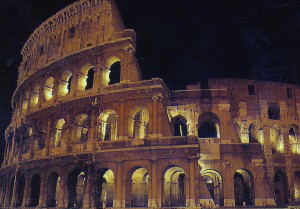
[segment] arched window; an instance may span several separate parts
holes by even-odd
[[[41,177],[37,174],[33,176],[31,180],[30,187],[29,185],[30,190],[29,205],[27,206],[32,207],[37,207],[39,203],[40,191],[41,178],[39,178]]]
[[[270,130],[270,139],[273,153],[284,153],[284,149],[283,134],[281,129],[280,126],[276,125],[273,125]]]
[[[204,113],[199,117],[198,128],[198,138],[219,138],[220,136],[220,125],[219,127],[220,122],[218,118],[215,114],[211,113]]]
[[[173,166],[166,170],[163,180],[164,178],[163,192],[164,196],[163,205],[165,207],[184,207],[186,206],[185,185],[184,183],[185,179],[185,173],[183,169],[177,166]]]
[[[171,119],[171,121],[173,129],[173,132],[175,136],[187,136],[187,122],[186,118],[180,115],[175,117]]]
[[[30,95],[29,91],[23,91],[22,96],[22,112],[25,113],[26,113],[26,112],[28,108],[28,104]]]
[[[88,133],[89,121],[88,115],[84,114],[81,114],[76,117],[74,125],[75,126],[74,131],[74,137],[75,143],[77,143],[78,144],[87,142],[88,137]]]
[[[93,88],[94,82],[94,68],[90,68],[88,71],[87,75],[86,84],[85,90],[87,90]]]
[[[278,104],[274,103],[270,103],[268,109],[268,115],[269,119],[274,120],[280,120],[280,108]]]
[[[64,119],[60,119],[56,121],[54,129],[52,133],[52,146],[55,147],[59,147],[61,146],[62,136],[63,138],[63,133],[65,122],[65,120]]]
[[[110,79],[109,85],[116,84],[116,83],[120,83],[120,76],[121,66],[121,62],[119,61],[111,65],[110,70],[109,81]]]
[[[114,193],[114,175],[111,169],[101,169],[98,176],[96,186],[96,196],[95,203],[98,209],[99,208],[104,208],[113,207]]]
[[[113,57],[109,57],[106,61],[106,63],[105,65],[107,69],[105,77],[105,80],[103,81],[105,85],[110,85],[118,83],[120,83],[121,77],[121,62],[120,58],[119,58],[115,56],[111,56]]]
[[[296,125],[292,125],[289,130],[289,142],[291,150],[293,154],[297,154],[300,153],[300,148],[298,140],[297,131],[298,131],[298,127]]]
[[[68,94],[71,90],[72,74],[72,72],[68,70],[64,71],[61,77],[61,79],[59,89],[59,93],[58,91],[59,96],[64,96]]]
[[[277,206],[281,206],[287,204],[288,204],[288,189],[287,178],[285,173],[281,171],[279,171],[275,173],[274,178],[274,186],[275,198],[276,204]]]
[[[102,112],[99,117],[98,119],[99,121],[98,133],[98,137],[101,141],[105,141],[116,140],[117,136],[117,115],[115,111],[111,110],[107,110],[103,112]]]
[[[83,205],[84,196],[86,193],[86,185],[87,177],[85,173],[85,172],[80,169],[75,169],[75,170],[71,172],[68,176],[67,184],[68,192],[68,208],[81,208]]]
[[[250,123],[249,130],[249,143],[258,143],[258,142],[262,143],[261,136],[260,136],[261,134],[259,129],[260,129],[258,125],[253,123],[251,125]]]
[[[92,64],[88,63],[83,66],[82,67],[79,72],[78,76],[78,85],[77,87],[79,91],[83,91],[88,90],[92,88],[93,88],[94,84],[94,66]]]
[[[45,146],[46,137],[47,129],[46,122],[44,121],[39,121],[36,125],[34,141],[34,150],[40,150],[44,148]]]
[[[45,82],[44,87],[44,94],[46,101],[48,101],[52,99],[53,97],[53,93],[54,79],[53,77],[49,77]]]
[[[254,199],[255,201],[254,194],[254,185],[253,176],[250,172],[245,170],[240,169],[236,171],[234,175],[234,185],[235,205],[238,206],[243,206],[244,204],[247,206],[255,205],[254,204]]]
[[[57,207],[58,205],[58,198],[63,194],[60,194],[60,186],[61,188],[60,176],[55,172],[53,173],[51,173],[47,181],[47,185],[46,189],[47,193],[46,200],[47,207]]]
[[[40,87],[37,83],[32,90],[31,95],[30,101],[31,107],[35,107],[39,100],[39,91]]]
[[[146,138],[148,136],[149,120],[149,112],[148,110],[144,108],[140,108],[136,109],[137,108],[133,108],[133,109],[129,115],[128,128],[129,126],[129,135],[131,138],[140,139]]]
[[[205,183],[206,183],[207,188],[216,206],[224,206],[224,194],[222,178],[220,174],[217,171],[213,170],[206,170],[201,172],[202,175]]]
[[[127,176],[126,187],[126,198],[125,203],[127,207],[148,207],[148,180],[149,176],[147,171],[145,168],[139,167],[135,167],[137,168],[132,169]]]

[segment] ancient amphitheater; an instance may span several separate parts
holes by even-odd
[[[182,207],[199,208],[255,206],[285,206],[295,204],[300,200],[300,138],[298,137],[300,112],[300,87],[288,84],[236,79],[210,79],[207,86],[202,85],[189,85],[186,90],[170,91],[162,79],[143,80],[135,54],[136,49],[135,42],[136,36],[133,30],[125,29],[122,20],[115,4],[112,0],[80,0],[57,13],[35,30],[22,49],[23,60],[19,68],[18,85],[12,99],[13,113],[11,123],[5,132],[6,140],[5,158],[0,171],[0,208],[96,208],[113,207],[117,208],[144,207],[157,208],[170,207],[175,208]]]

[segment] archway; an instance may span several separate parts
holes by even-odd
[[[216,206],[224,206],[224,194],[222,178],[221,176],[217,171],[213,170],[206,170],[200,173],[202,174],[207,187],[214,202]]]
[[[64,96],[70,93],[71,89],[71,85],[73,76],[72,77],[72,72],[68,70],[64,71],[61,77],[61,79],[59,89],[59,93],[58,91],[59,96]]]
[[[291,125],[289,131],[289,140],[290,148],[293,154],[297,154],[300,153],[300,147],[299,145],[297,133],[298,133],[298,126],[294,125]]]
[[[34,142],[34,150],[42,150],[45,146],[46,139],[47,129],[46,121],[44,120],[40,120],[42,121],[38,121],[36,125],[36,128]]]
[[[284,147],[283,134],[280,126],[276,125],[273,125],[270,130],[270,139],[273,153],[284,153]]]
[[[60,194],[60,176],[55,172],[53,173],[51,173],[48,179],[47,184],[46,191],[47,189],[47,198],[46,196],[47,207],[57,207],[58,205],[58,198],[63,194]]]
[[[280,171],[277,171],[274,176],[274,184],[275,200],[277,205],[280,206],[286,204],[288,204],[288,199],[287,195],[288,193],[287,178],[284,172]]]
[[[141,107],[137,107],[132,109],[129,114],[128,125],[128,134],[131,138],[138,139],[142,139],[147,137],[149,133],[149,111],[145,108]]]
[[[125,193],[126,199],[126,207],[148,207],[148,177],[149,179],[148,171],[144,168],[140,167],[136,167],[129,172],[127,176],[126,187],[126,195]]]
[[[62,119],[58,119],[55,124],[54,129],[52,133],[52,147],[60,147],[61,145],[62,138],[64,134],[64,132],[65,120],[61,118]]]
[[[79,169],[74,169],[68,176],[67,184],[68,192],[68,207],[77,207],[81,208],[83,205],[84,196],[85,194],[87,177],[85,172],[83,170]]]
[[[53,93],[54,79],[53,77],[49,77],[45,82],[44,87],[44,96],[46,100],[47,101],[51,100],[53,97]]]
[[[105,110],[107,111],[103,111],[98,118],[98,125],[99,123],[98,130],[98,137],[101,141],[105,141],[116,140],[117,136],[117,115],[115,111],[111,110]]]
[[[199,117],[198,124],[198,138],[220,138],[220,123],[219,119],[214,113],[208,112],[203,114]]]
[[[30,184],[30,191],[29,195],[30,193],[29,200],[29,207],[37,207],[39,203],[40,189],[41,179],[39,175],[37,174],[35,174],[32,178]]]
[[[107,74],[108,81],[108,85],[117,84],[115,83],[120,83],[121,78],[121,61],[118,57],[112,56],[106,60],[106,66],[108,70],[108,76]]]
[[[240,206],[244,205],[249,206],[254,205],[255,198],[254,197],[254,182],[252,173],[248,171],[241,169],[240,169],[236,171],[234,175],[234,186],[235,204],[236,206]]]
[[[33,88],[31,94],[30,103],[31,107],[35,107],[38,103],[39,99],[39,91],[40,87],[39,84],[36,84]]]
[[[172,118],[171,122],[173,129],[174,136],[187,136],[188,132],[187,126],[187,122],[186,118],[180,115],[179,115]]]
[[[260,126],[258,124],[254,123],[253,123],[249,125],[249,143],[259,143],[263,144],[262,139],[260,128]]]
[[[93,88],[94,84],[94,66],[92,64],[88,63],[87,62],[80,70],[80,72],[78,80],[78,90],[81,91],[89,90],[89,89]]]
[[[89,119],[87,114],[80,114],[75,118],[74,127],[74,140],[75,144],[79,144],[87,142],[88,137]]]
[[[298,171],[294,173],[294,180],[293,178],[294,184],[294,193],[295,201],[299,203],[300,201],[300,171]]]
[[[111,169],[101,169],[97,177],[97,181],[96,186],[97,186],[96,193],[96,197],[95,202],[98,208],[99,207],[100,208],[113,207],[114,193],[114,175]]]
[[[22,175],[18,178],[17,183],[17,190],[16,203],[16,207],[20,207],[22,204],[23,199],[24,195],[25,183],[25,177],[26,176]]]
[[[165,171],[164,176],[163,195],[164,193],[163,200],[163,206],[166,207],[185,207],[186,205],[185,190],[184,180],[185,182],[185,173],[183,169],[177,166],[172,166]]]

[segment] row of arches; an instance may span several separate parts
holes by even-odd
[[[62,181],[61,177],[58,172],[53,172],[46,178],[44,196],[43,200],[46,207],[61,207],[65,199],[68,208],[82,208],[85,204],[89,192],[93,193],[94,203],[96,208],[114,207],[115,194],[116,190],[116,177],[112,170],[108,168],[103,168],[94,172],[89,168],[83,168],[77,167],[68,173],[66,181]],[[147,169],[143,167],[138,166],[133,168],[123,177],[123,182],[125,189],[125,207],[147,207],[149,206],[150,176]],[[161,203],[162,207],[186,207],[186,186],[185,171],[179,166],[173,165],[166,168],[163,173],[161,185],[162,191]],[[235,206],[255,206],[255,184],[253,175],[249,170],[243,169],[237,169],[232,178],[232,184],[234,188],[234,194]],[[35,174],[29,180],[29,186],[26,183],[26,175],[19,175],[16,182],[16,197],[15,206],[18,207],[24,206],[29,207],[36,207],[41,205],[40,195],[42,195],[41,190],[41,175]],[[201,172],[203,179],[211,198],[216,206],[224,206],[224,191],[225,193],[223,178],[219,172],[210,168]],[[288,204],[288,187],[286,174],[279,170],[274,174],[274,199],[277,205],[279,206]],[[299,202],[300,174],[296,171],[294,188],[295,200]],[[11,205],[13,196],[14,184],[14,178],[12,178],[9,185],[8,192],[8,205]],[[2,180],[2,185],[5,189],[6,185]],[[25,189],[26,184],[29,187]]]
[[[95,84],[95,66],[90,63],[84,64],[77,73],[73,72],[70,70],[64,70],[58,77],[53,73],[51,74],[41,82],[33,84],[27,89],[21,90],[20,100],[14,103],[14,109],[17,117],[22,113],[25,114],[29,108],[35,108],[39,102],[48,101],[53,100],[54,97],[63,97],[67,95],[72,91],[76,91],[80,92],[91,89],[96,85],[98,86],[102,85],[103,86],[115,84],[120,82],[121,64],[121,60],[117,57],[114,56],[107,59],[105,66],[105,68],[102,73],[103,74],[99,84]]]

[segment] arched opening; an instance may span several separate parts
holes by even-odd
[[[148,207],[148,173],[146,169],[141,167],[135,167],[129,172],[127,176],[126,187],[126,194],[125,192],[126,199],[125,201],[126,207]]]
[[[295,200],[298,204],[300,201],[300,171],[298,171],[294,173],[294,180],[293,178],[294,184],[294,194]]]
[[[103,112],[102,112],[98,118],[98,122],[99,126],[98,127],[98,137],[101,141],[105,141],[116,140],[117,138],[117,115],[115,111],[111,110],[107,110]]]
[[[74,129],[74,140],[75,144],[86,143],[88,138],[88,131],[89,123],[89,119],[87,114],[81,114],[77,116],[74,123],[75,128]]]
[[[185,207],[186,205],[185,190],[184,180],[185,182],[185,173],[183,169],[177,166],[173,166],[166,170],[166,171],[164,175],[164,180],[163,191],[164,197],[163,203],[164,207]]]
[[[173,130],[174,136],[187,136],[188,132],[187,126],[187,122],[186,118],[180,115],[173,117],[171,121],[171,122]]]
[[[37,83],[32,90],[31,95],[30,101],[31,107],[35,107],[38,103],[39,99],[39,91],[40,87]]]
[[[272,152],[275,154],[276,153],[284,153],[284,147],[283,134],[281,129],[280,126],[276,125],[273,125],[270,130],[270,139],[272,148]]]
[[[23,92],[22,95],[22,113],[26,113],[26,112],[28,108],[29,99],[30,95],[29,91],[25,91],[27,92]]]
[[[288,198],[287,196],[288,192],[287,179],[285,173],[281,171],[279,171],[275,173],[274,178],[274,185],[275,199],[277,206],[279,206],[283,205],[288,204]]]
[[[110,70],[109,78],[110,82],[109,80],[109,85],[116,84],[116,83],[120,83],[120,78],[121,66],[121,62],[119,61],[111,65]]]
[[[256,123],[252,123],[251,125],[250,123],[249,130],[249,143],[258,143],[263,144],[263,140],[262,131],[261,127],[257,124]]]
[[[76,208],[80,208],[83,206],[83,202],[86,189],[86,184],[87,178],[86,174],[83,170],[79,169],[74,169],[68,176],[67,184],[68,192],[68,207]]]
[[[115,83],[120,83],[121,67],[121,60],[117,57],[114,56],[109,58],[106,61],[106,66],[108,70],[107,71],[107,76],[106,74],[107,81],[105,81],[108,85],[117,84]]]
[[[68,70],[67,70],[65,71],[64,71],[61,77],[61,79],[59,89],[59,96],[64,96],[68,94],[71,90],[71,86],[72,78],[73,78],[72,76],[72,72]]]
[[[219,119],[215,114],[208,112],[209,113],[205,113],[200,116],[198,122],[198,138],[220,138],[220,123]]]
[[[92,64],[88,63],[81,68],[79,75],[78,82],[78,86],[77,86],[79,91],[82,91],[87,90],[93,88],[94,84],[94,66]]]
[[[32,135],[32,128],[30,127],[27,128],[24,124],[21,129],[23,129],[22,132],[22,137],[23,135],[21,142],[21,153],[24,154],[28,152],[29,152],[30,146],[30,139]]]
[[[65,124],[65,120],[64,119],[60,119],[56,121],[54,129],[52,133],[52,147],[59,147],[61,146],[61,142],[63,137]]]
[[[212,170],[206,170],[201,173],[203,177],[209,192],[210,192],[211,197],[213,200],[216,206],[224,206],[224,194],[222,178],[220,174],[216,171]]]
[[[46,122],[44,121],[41,121],[37,122],[36,126],[36,130],[34,140],[34,150],[42,150],[45,146],[46,137],[47,129]]]
[[[44,96],[46,100],[47,101],[51,100],[53,97],[53,93],[54,79],[53,77],[49,77],[45,82],[44,87]]]
[[[53,173],[51,173],[48,179],[47,184],[46,191],[47,189],[47,194],[46,198],[47,207],[57,207],[58,205],[58,198],[62,195],[60,192],[60,185],[61,187],[60,176],[55,172]]]
[[[149,112],[147,109],[143,108],[133,108],[129,114],[128,127],[128,135],[132,138],[138,139],[142,139],[148,137],[149,131]]]
[[[93,88],[94,84],[94,68],[90,68],[87,73],[86,84],[85,90],[89,90],[89,89]]]
[[[96,193],[96,198],[95,202],[97,206],[97,207],[102,208],[113,207],[114,193],[114,175],[111,169],[101,169],[98,176],[97,181],[97,185],[96,183],[97,188]]]
[[[32,178],[30,183],[29,202],[29,207],[37,207],[39,203],[40,189],[41,179],[39,175],[37,174],[35,174]]]
[[[290,148],[293,154],[299,154],[300,152],[300,148],[298,140],[297,131],[298,133],[298,127],[296,125],[292,125],[289,130],[289,140]]]
[[[280,120],[280,108],[278,104],[276,103],[270,103],[268,107],[268,115],[269,119],[274,120]]]
[[[254,199],[255,201],[254,194],[254,183],[253,176],[250,172],[245,170],[240,169],[236,171],[234,175],[234,185],[235,205],[238,206],[242,206],[244,205],[249,206],[254,205]]]
[[[16,203],[16,207],[20,207],[22,204],[24,194],[25,182],[25,177],[26,176],[22,175],[17,179],[17,190]]]

